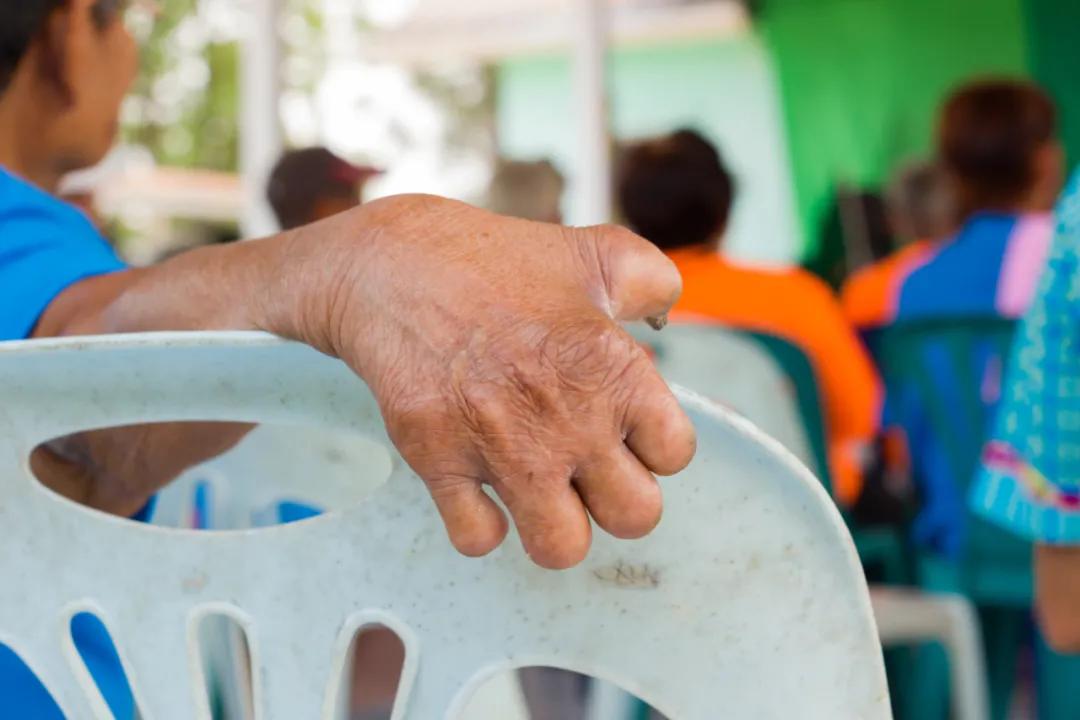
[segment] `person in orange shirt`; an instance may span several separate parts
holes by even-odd
[[[853,506],[863,487],[862,469],[876,436],[881,402],[880,383],[871,361],[827,285],[800,268],[764,268],[741,263],[722,256],[722,241],[735,194],[735,184],[717,149],[697,132],[684,130],[628,148],[620,168],[617,191],[622,214],[628,225],[668,254],[683,275],[684,292],[671,317],[702,317],[730,327],[775,335],[802,349],[815,370],[822,400],[836,500],[843,506]]]

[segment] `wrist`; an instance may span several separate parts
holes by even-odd
[[[355,306],[364,304],[362,269],[370,265],[373,232],[369,227],[363,208],[258,242],[266,244],[257,262],[259,279],[255,283],[252,306],[252,322],[255,327],[285,338],[305,343],[326,354],[352,362],[352,347],[341,331],[348,315],[371,316]],[[350,323],[350,333],[355,334],[359,328]]]

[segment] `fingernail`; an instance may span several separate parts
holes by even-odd
[[[661,331],[668,323],[668,314],[662,314],[662,315],[646,318],[646,321],[651,328],[656,331]]]

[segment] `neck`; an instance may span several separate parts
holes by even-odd
[[[0,96],[0,166],[51,193],[57,190],[63,171],[41,142],[43,125],[35,110],[35,103],[18,98],[16,87],[9,87],[8,91]]]

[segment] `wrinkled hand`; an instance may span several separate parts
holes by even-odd
[[[506,517],[482,487],[489,484],[511,513],[527,552],[539,565],[563,569],[583,561],[591,542],[590,514],[605,531],[623,539],[644,536],[658,524],[662,509],[661,491],[652,473],[671,475],[688,465],[696,447],[693,427],[647,357],[618,322],[663,317],[678,296],[682,285],[677,270],[657,249],[628,231],[614,227],[572,229],[499,217],[459,203],[426,196],[405,196],[380,201],[298,235],[297,246],[312,248],[311,235],[340,237],[332,263],[322,259],[315,283],[323,289],[304,304],[298,335],[345,360],[366,380],[379,400],[390,436],[405,460],[427,483],[456,549],[469,556],[485,555],[499,545],[507,532]],[[362,232],[368,239],[362,252],[353,238]]]

